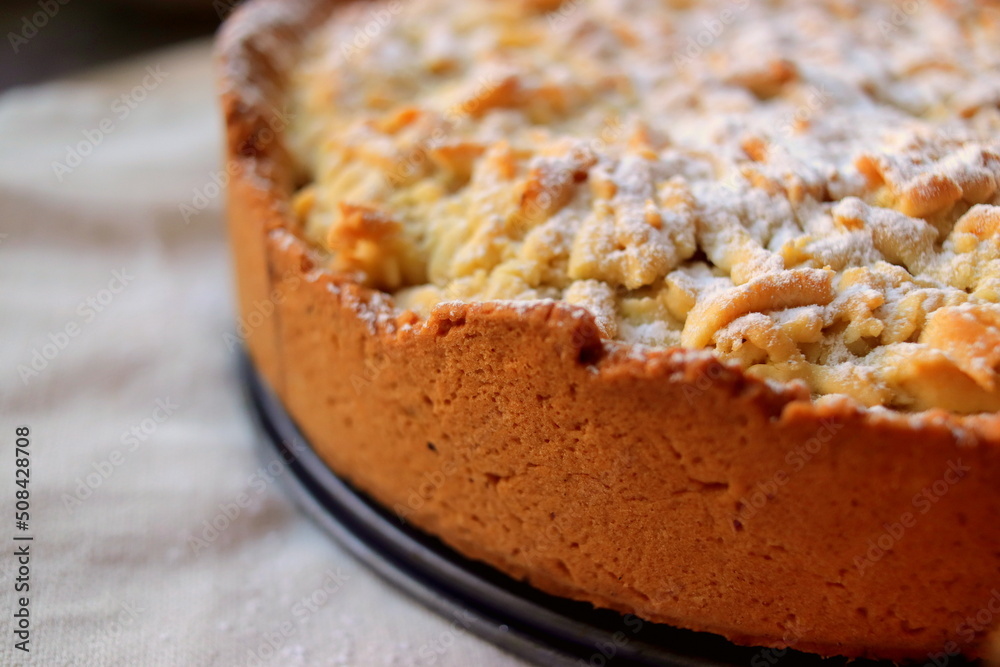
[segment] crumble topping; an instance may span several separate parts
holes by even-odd
[[[348,4],[307,43],[308,56],[295,73],[291,146],[310,179],[292,202],[305,235],[328,254],[330,267],[394,295],[397,306],[425,315],[437,304],[450,301],[556,299],[590,309],[604,337],[644,346],[705,349],[763,379],[806,382],[816,395],[846,394],[866,405],[917,411],[937,407],[968,414],[1000,408],[1000,6],[971,0],[864,3],[860,0],[653,2],[642,0],[396,0]]]

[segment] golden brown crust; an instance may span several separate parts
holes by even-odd
[[[297,36],[330,12],[337,2],[255,0],[239,10],[220,36],[222,102],[227,128],[227,157],[236,168],[229,196],[229,220],[242,319],[251,356],[315,447],[334,470],[402,517],[463,552],[547,591],[683,627],[715,632],[739,642],[854,656],[923,658],[953,645],[966,654],[979,655],[997,614],[978,633],[965,620],[987,608],[1000,580],[1000,420],[995,415],[960,417],[939,410],[912,415],[865,410],[849,400],[812,401],[802,387],[772,385],[722,365],[706,354],[674,349],[641,352],[603,341],[592,316],[584,309],[554,302],[441,304],[426,322],[394,311],[390,297],[318,268],[306,243],[295,236],[289,206],[295,170],[274,128],[285,67],[294,60]]]

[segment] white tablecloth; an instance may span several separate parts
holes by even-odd
[[[84,77],[0,95],[0,450],[0,538],[5,544],[0,562],[0,665],[523,665],[430,612],[370,574],[294,508],[278,486],[258,474],[251,426],[224,334],[233,330],[232,287],[221,215],[222,197],[211,197],[221,149],[208,45],[199,44],[149,55]],[[17,545],[30,544],[30,655],[14,649],[13,619],[18,564],[13,553]],[[14,528],[15,427],[30,426],[30,518],[27,532]],[[197,190],[210,205],[185,223],[180,204],[191,204]],[[14,534],[35,536],[33,542],[13,542]],[[216,535],[205,522],[224,527]]]

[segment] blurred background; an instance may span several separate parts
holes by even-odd
[[[0,4],[0,32],[4,43],[0,48],[0,91],[19,85],[34,83],[66,75],[79,70],[159,47],[212,34],[239,0],[40,0],[3,0]],[[32,27],[43,26],[33,36]]]

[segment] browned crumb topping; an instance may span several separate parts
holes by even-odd
[[[859,0],[801,2],[594,0],[586,1],[409,0],[346,6],[308,46],[310,55],[296,73],[293,146],[313,177],[294,202],[307,235],[330,253],[331,268],[358,273],[366,283],[395,294],[397,304],[425,315],[438,302],[457,300],[563,300],[590,309],[605,337],[643,346],[706,348],[762,378],[805,381],[816,394],[847,394],[866,404],[914,410],[939,407],[961,412],[1000,410],[1000,40],[1000,7],[986,2],[865,3]]]

